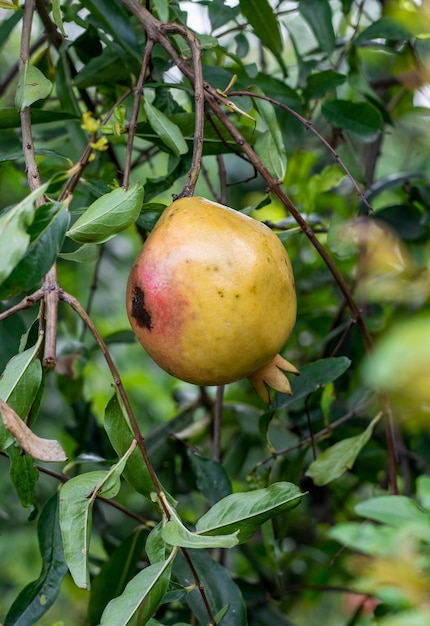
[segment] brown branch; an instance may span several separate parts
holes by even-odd
[[[111,372],[114,383],[122,402],[131,426],[133,434],[136,440],[156,492],[159,497],[159,501],[162,503],[160,496],[162,492],[162,488],[160,483],[148,456],[144,442],[144,438],[139,428],[127,395],[123,386],[121,378],[110,353],[104,340],[85,309],[75,297],[68,293],[60,289],[59,292],[59,299],[63,301],[71,307],[88,327],[100,349]],[[170,517],[167,509],[164,512],[169,520]]]
[[[289,106],[271,97],[261,94],[244,90],[239,91],[230,91],[228,95],[231,96],[247,96],[251,98],[258,98],[269,102],[275,106],[283,109],[300,121],[306,129],[313,133],[330,152],[335,160],[351,181],[360,199],[366,207],[369,213],[373,213],[373,209],[367,200],[366,196],[345,164],[330,143],[315,128],[312,122],[302,116]]]

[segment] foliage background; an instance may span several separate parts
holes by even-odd
[[[22,84],[24,21],[33,3],[2,2],[0,30],[0,215],[1,273],[0,372],[16,356],[37,343],[41,302],[12,314],[24,296],[38,289],[54,260],[59,287],[81,303],[107,344],[147,444],[149,456],[162,485],[177,499],[179,516],[191,527],[222,494],[252,492],[281,480],[292,482],[307,494],[296,509],[265,522],[250,541],[228,551],[218,549],[211,555],[232,578],[225,578],[215,564],[200,574],[208,588],[223,589],[222,605],[243,597],[240,617],[224,616],[222,624],[389,625],[429,623],[428,443],[430,339],[429,294],[429,120],[428,77],[430,9],[427,1],[326,0],[293,2],[146,2],[149,16],[176,27],[159,31],[173,43],[180,59],[196,71],[183,37],[185,25],[197,34],[201,48],[205,94],[219,90],[219,107],[255,150],[255,163],[229,135],[207,100],[202,168],[194,193],[223,202],[271,225],[286,244],[294,268],[299,306],[296,326],[284,353],[302,372],[293,382],[293,399],[277,394],[269,411],[245,381],[226,386],[223,395],[213,389],[199,390],[160,372],[132,337],[124,306],[127,276],[135,256],[164,206],[186,186],[193,150],[195,101],[192,87],[159,43],[151,52],[132,150],[126,143],[140,67],[149,27],[128,11],[136,2],[93,0],[47,3],[37,0],[31,32],[31,62],[53,85],[41,96]],[[105,427],[105,411],[113,393],[113,379],[90,331],[67,303],[59,301],[55,369],[37,352],[40,380],[27,373],[22,386],[16,378],[9,402],[39,436],[59,440],[68,457],[67,464],[35,462],[13,442],[2,439],[0,498],[0,620],[6,624],[97,624],[101,609],[147,561],[147,523],[132,546],[141,520],[158,523],[161,514],[125,479],[113,501],[122,508],[96,501],[90,551],[91,593],[78,588],[67,573],[48,611],[36,621],[24,613],[32,600],[17,594],[40,575],[42,563],[52,566],[52,555],[41,557],[36,526],[43,510],[65,479],[112,467],[118,453]],[[17,223],[16,237],[32,233],[32,244],[14,244],[3,219],[29,194],[22,126],[23,112],[29,104],[37,167],[53,212],[62,190],[67,189],[69,227],[94,201],[125,181],[144,184],[143,200],[127,228],[118,227],[120,213],[113,210],[107,218],[112,238],[100,244],[100,222],[83,249],[50,215],[45,239],[43,226]],[[206,623],[187,596],[178,592],[179,575],[152,623]],[[115,590],[109,586],[109,564],[123,576]],[[20,262],[27,246],[34,275]],[[249,95],[252,90],[271,98],[275,105]],[[114,105],[116,113],[100,123]],[[0,397],[6,401],[4,376]],[[15,267],[13,286],[7,279]]]

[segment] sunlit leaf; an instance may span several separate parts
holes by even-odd
[[[399,527],[407,523],[428,525],[428,516],[416,503],[413,499],[400,495],[388,495],[386,496],[380,496],[363,501],[357,504],[355,508],[356,513],[362,517],[369,518],[375,521],[392,526]]]
[[[11,273],[19,261],[25,254],[30,242],[29,228],[33,221],[35,214],[34,203],[45,191],[48,185],[44,185],[34,191],[21,201],[20,203],[0,217],[0,248],[2,252],[0,262],[0,286]]]
[[[197,532],[202,535],[212,535],[229,534],[238,530],[240,543],[247,541],[264,522],[298,505],[305,494],[295,485],[291,483],[282,482],[273,484],[267,488],[259,489],[230,495],[217,502],[210,510],[197,521],[196,526]]]
[[[378,414],[370,423],[364,432],[357,436],[343,439],[325,450],[312,462],[306,473],[306,475],[313,479],[314,483],[318,485],[324,485],[343,475],[347,470],[352,468],[358,455],[371,437],[375,426],[381,417]]]
[[[139,619],[139,624],[145,624],[148,620],[155,612],[159,605],[167,589],[170,578],[173,552],[171,556],[163,562],[147,566],[128,583],[122,595],[110,601],[106,607],[101,617],[100,626],[126,626],[141,605],[143,606]]]
[[[25,254],[8,277],[0,287],[0,299],[9,298],[23,291],[29,291],[40,283],[56,260],[64,240],[69,221],[69,214],[64,203],[57,203],[53,205],[43,205],[37,209],[34,219],[28,231],[31,237],[31,242]]]
[[[117,188],[94,201],[71,227],[67,234],[73,239],[81,243],[103,243],[127,228],[138,218],[143,203],[143,188],[140,183],[136,183],[126,191],[121,188]]]
[[[48,80],[38,68],[28,63],[28,61],[21,66],[15,102],[17,109],[22,110],[38,100],[47,98],[50,93],[52,88],[52,84],[50,80]]]
[[[99,495],[109,498],[113,497],[118,493],[120,486],[120,477],[131,449],[122,457],[119,462],[108,471],[92,471],[74,477],[64,484],[60,491],[60,524],[63,541],[65,558],[72,576],[77,586],[86,589],[90,589],[90,579],[88,563],[90,539],[92,524],[92,510],[95,498]]]
[[[166,146],[177,156],[179,156],[188,152],[188,147],[186,142],[179,127],[173,122],[163,113],[146,100],[144,102],[144,108],[150,125]]]

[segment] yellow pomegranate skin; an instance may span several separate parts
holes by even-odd
[[[148,353],[160,367],[179,379],[199,385],[218,385],[228,383],[250,376],[271,362],[285,343],[294,325],[296,317],[296,298],[292,268],[287,252],[278,238],[267,226],[232,209],[199,197],[177,199],[165,210],[145,243],[132,268],[127,287],[127,313],[135,334]],[[279,356],[275,370],[298,371]],[[283,374],[287,387],[286,392],[291,393],[287,379]]]

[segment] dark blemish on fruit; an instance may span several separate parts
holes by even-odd
[[[131,314],[133,318],[137,320],[138,325],[145,328],[150,331],[153,329],[151,315],[145,307],[144,300],[144,294],[143,290],[139,286],[135,286],[133,294],[131,310]]]
[[[224,292],[223,290],[219,290],[217,291],[220,297],[223,298],[224,296]]]

